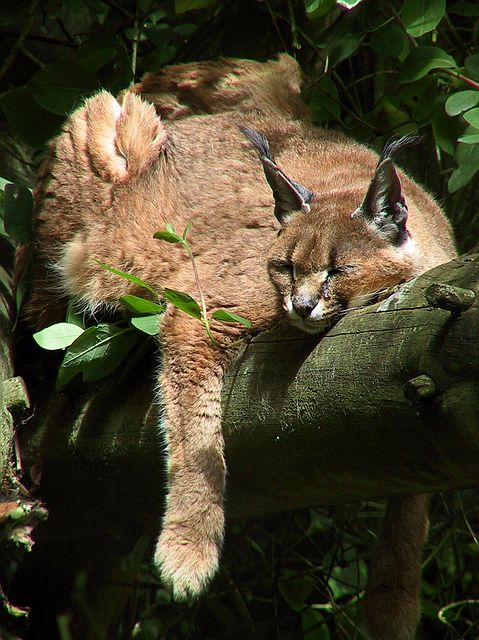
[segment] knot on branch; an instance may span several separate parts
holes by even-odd
[[[417,403],[424,399],[431,398],[437,395],[437,387],[435,382],[428,374],[423,374],[411,379],[406,383],[404,391],[405,396],[410,400]]]
[[[476,297],[475,292],[471,290],[448,284],[442,283],[433,283],[425,290],[425,297],[432,306],[444,309],[456,313],[460,313],[467,310],[474,304]]]

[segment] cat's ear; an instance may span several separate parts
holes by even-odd
[[[287,176],[278,166],[271,155],[267,138],[262,134],[246,127],[239,127],[245,136],[250,140],[256,149],[262,162],[264,172],[267,180],[272,190],[275,201],[275,215],[279,222],[284,225],[288,223],[292,216],[299,211],[309,212],[314,193],[308,189]]]
[[[408,209],[401,187],[400,179],[391,156],[399,150],[418,142],[419,138],[409,136],[388,143],[381,154],[376,170],[365,197],[361,205],[354,213],[352,217],[361,217],[378,230],[377,231],[391,242],[398,246],[404,243],[408,238],[409,234],[406,228]]]

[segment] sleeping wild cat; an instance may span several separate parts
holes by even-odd
[[[191,265],[179,247],[154,240],[152,235],[170,222],[179,231],[192,221],[190,238],[209,309],[222,307],[251,319],[253,330],[237,325],[213,324],[214,335],[223,346],[271,327],[283,318],[306,333],[322,333],[349,310],[368,303],[381,289],[403,282],[455,256],[449,225],[433,198],[394,165],[392,155],[405,141],[389,144],[380,156],[340,134],[312,127],[300,95],[301,76],[297,64],[285,54],[271,62],[227,61],[179,65],[149,77],[122,96],[120,102],[107,92],[99,92],[69,117],[61,134],[53,141],[37,182],[33,281],[25,315],[38,328],[59,320],[69,299],[89,314],[117,308],[120,295],[140,292],[129,282],[100,269],[97,260],[140,277],[160,288],[166,286],[197,295]],[[225,469],[220,404],[223,376],[235,353],[234,349],[218,349],[210,342],[200,322],[169,306],[158,327],[163,359],[158,381],[165,404],[164,435],[167,446],[167,505],[154,558],[177,600],[202,594],[217,571],[224,530]],[[372,639],[405,640],[413,637],[419,615],[418,591],[421,550],[427,527],[427,499],[419,495],[391,500],[370,577],[365,606],[366,625]]]

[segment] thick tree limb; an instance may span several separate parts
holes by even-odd
[[[479,291],[479,255],[454,260],[407,284],[381,303],[348,315],[320,340],[284,330],[260,335],[247,346],[227,376],[224,394],[224,425],[228,463],[228,512],[230,516],[251,516],[314,504],[334,504],[400,494],[479,485],[479,312],[471,291]],[[134,380],[111,379],[95,389],[81,384],[67,392],[52,394],[46,403],[36,408],[35,433],[28,432],[29,447],[44,459],[43,489],[51,503],[101,513],[103,518],[138,519],[149,513],[156,524],[163,492],[161,439],[155,427],[157,408],[151,405],[153,373]],[[446,283],[457,288],[443,291],[432,283]]]

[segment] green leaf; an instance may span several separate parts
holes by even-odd
[[[465,69],[468,75],[474,79],[479,81],[479,53],[468,56],[465,60]]]
[[[363,0],[337,0],[336,3],[337,5],[346,9],[349,10],[353,9],[355,7],[360,4]]]
[[[448,182],[448,189],[451,194],[455,192],[470,182],[470,181],[479,169],[479,145],[474,145],[459,143],[456,153],[456,161],[458,162],[458,166],[451,175]]]
[[[120,270],[114,268],[108,265],[97,260],[98,264],[103,268],[108,271],[129,281],[149,291],[155,298],[159,299],[159,295],[157,291],[151,286],[136,276],[127,273]]]
[[[120,296],[120,301],[127,310],[136,315],[144,315],[159,314],[164,311],[165,306],[137,296],[131,295]]]
[[[443,150],[450,155],[454,155],[457,147],[457,139],[464,131],[464,124],[462,120],[456,118],[452,118],[446,114],[442,100],[438,100],[433,108],[431,120],[433,132],[436,144]]]
[[[306,599],[311,593],[315,584],[315,579],[309,575],[298,575],[292,572],[284,571],[285,579],[282,579],[279,584],[279,589],[282,595],[285,600],[293,610],[299,612],[304,608]]]
[[[69,303],[67,308],[66,317],[66,323],[74,324],[79,327],[85,329],[83,313],[78,312],[74,307],[73,303]]]
[[[149,335],[157,335],[159,331],[159,323],[161,316],[160,314],[155,314],[144,316],[131,318],[131,323],[134,327],[143,332]]]
[[[404,60],[399,73],[399,81],[405,83],[417,80],[423,77],[434,69],[447,68],[453,68],[457,66],[454,59],[448,54],[438,47],[430,46],[420,46],[414,49],[408,57]]]
[[[60,116],[64,116],[70,113],[82,104],[85,98],[93,94],[93,89],[88,90],[77,87],[59,87],[40,84],[31,86],[32,91],[32,95],[39,106],[52,113]]]
[[[188,234],[192,226],[192,222],[188,222],[183,232],[182,239],[183,237],[183,241],[186,241],[187,234]]]
[[[465,90],[463,91],[459,91],[450,96],[445,103],[445,110],[449,116],[455,116],[475,106],[479,103],[479,91],[469,90]]]
[[[330,640],[330,633],[325,619],[321,612],[309,606],[302,616],[302,620],[303,640]]]
[[[60,129],[63,119],[41,108],[34,99],[29,88],[24,87],[20,87],[4,93],[0,96],[0,106],[4,113],[12,133],[20,136],[25,143],[34,147],[38,148],[45,144],[47,140],[55,136]]]
[[[474,108],[464,113],[463,112],[463,117],[468,123],[474,127],[479,129],[479,108]]]
[[[4,219],[5,229],[9,236],[22,245],[30,241],[32,233],[32,221],[33,199],[30,189],[22,185],[10,184],[6,184],[4,191]]]
[[[330,13],[334,8],[336,3],[335,0],[304,0],[304,3],[306,14],[309,18],[314,19],[324,16]]]
[[[330,77],[325,75],[319,81],[314,87],[311,94],[309,105],[311,111],[313,122],[318,123],[331,121],[332,120],[341,121],[340,102],[338,90],[335,83]]]
[[[381,28],[373,32],[370,42],[373,50],[381,56],[387,55],[395,58],[399,58],[407,52],[408,42],[403,30],[396,23],[387,23]]]
[[[445,14],[446,8],[446,4],[445,0],[406,0],[401,10],[400,15],[408,33],[415,38],[423,35],[433,30],[439,23]]]
[[[158,231],[154,233],[153,237],[160,240],[165,240],[166,242],[173,243],[178,243],[182,241],[182,238],[177,235],[177,234],[167,230],[162,230],[164,231]]]
[[[227,311],[224,309],[219,309],[214,311],[211,316],[213,320],[217,320],[223,322],[236,322],[241,324],[249,328],[252,327],[251,322],[247,319],[234,313]]]
[[[359,560],[344,567],[336,566],[332,568],[331,576],[328,581],[328,585],[336,599],[345,596],[351,596],[364,588],[367,578],[367,570],[364,561]]]
[[[40,331],[33,334],[34,339],[40,347],[49,350],[63,349],[71,345],[84,331],[83,329],[74,324],[65,322],[61,322],[47,327]]]
[[[131,327],[120,328],[113,324],[103,323],[97,326],[86,329],[68,349],[61,364],[57,380],[57,385],[62,386],[68,382],[80,372],[84,381],[96,381],[108,375],[117,367],[137,341],[138,335]]]
[[[197,302],[190,296],[186,293],[166,288],[165,288],[163,293],[166,300],[180,310],[197,319],[201,319],[201,311]]]
[[[462,142],[466,144],[479,144],[479,133],[474,133],[476,134],[466,134],[458,138],[458,142]]]
[[[214,4],[217,0],[175,0],[175,10],[177,14],[185,13],[185,12],[193,10],[202,9]]]

